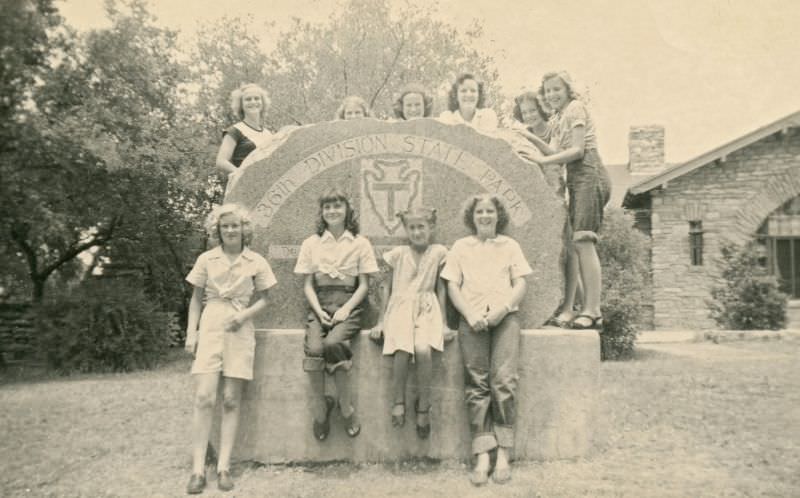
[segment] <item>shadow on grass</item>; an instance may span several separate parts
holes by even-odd
[[[147,374],[157,371],[161,373],[168,373],[189,372],[190,365],[192,360],[191,356],[182,349],[175,347],[168,350],[155,368],[147,370],[136,370],[128,372],[64,373],[49,368],[44,361],[33,361],[23,362],[7,365],[0,369],[0,386],[23,383],[41,383],[55,381],[77,381],[89,379],[98,379],[116,377],[120,375],[127,375]]]
[[[376,463],[359,463],[342,460],[335,460],[323,462],[291,462],[276,464],[266,464],[254,461],[242,461],[234,464],[234,474],[240,474],[247,470],[267,468],[274,469],[295,469],[322,477],[338,479],[348,479],[355,473],[368,468],[378,468],[386,472],[399,476],[411,473],[418,474],[431,474],[439,471],[444,467],[448,467],[448,463],[441,460],[425,457],[418,457],[400,461]]]

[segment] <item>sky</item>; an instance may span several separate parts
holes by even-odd
[[[666,128],[665,150],[668,163],[681,163],[769,123],[800,110],[800,35],[795,33],[800,23],[800,1],[786,0],[439,0],[437,16],[463,31],[476,19],[483,25],[484,36],[478,48],[495,57],[503,93],[511,98],[523,88],[537,88],[543,73],[564,68],[591,97],[590,108],[598,130],[600,153],[608,165],[628,162],[628,129],[633,125],[660,124]],[[256,23],[275,22],[279,30],[295,16],[311,22],[323,22],[341,6],[340,0],[150,0],[151,9],[161,25],[179,30],[185,47],[190,44],[199,24],[226,16],[251,15]],[[59,0],[55,3],[69,24],[82,30],[107,26],[101,0]]]

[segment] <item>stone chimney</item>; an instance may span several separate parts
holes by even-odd
[[[665,131],[663,126],[659,125],[642,125],[638,126],[631,126],[629,133],[629,160],[628,169],[631,176],[640,178],[654,175],[664,170],[665,166],[664,143]]]

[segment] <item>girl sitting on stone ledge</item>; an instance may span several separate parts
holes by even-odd
[[[489,451],[497,448],[497,456],[493,476],[495,483],[506,483],[510,478],[509,454],[513,445],[516,414],[516,396],[520,327],[517,317],[518,306],[526,291],[525,276],[533,272],[518,243],[503,233],[509,221],[509,216],[502,201],[495,195],[484,194],[474,196],[468,200],[464,212],[464,222],[473,234],[456,241],[448,255],[440,277],[448,281],[448,290],[452,303],[461,315],[459,337],[465,371],[465,396],[472,439],[472,452],[476,457],[476,464],[470,475],[471,482],[477,486],[487,482],[490,469]]]
[[[319,198],[319,214],[316,233],[303,241],[294,272],[305,276],[304,293],[310,308],[304,345],[305,357],[303,367],[309,376],[313,393],[313,435],[319,441],[326,440],[330,429],[329,419],[336,401],[325,395],[325,370],[333,374],[341,413],[344,419],[346,432],[351,437],[356,437],[361,430],[352,401],[349,374],[353,356],[349,341],[360,332],[361,325],[362,303],[368,293],[368,274],[377,272],[378,268],[372,246],[367,238],[358,235],[359,226],[349,198],[343,191],[333,188]]]
[[[429,438],[430,430],[431,389],[432,373],[432,349],[442,352],[445,340],[451,340],[454,334],[445,326],[446,287],[439,274],[448,250],[443,245],[431,243],[436,221],[436,210],[419,206],[396,215],[402,220],[409,244],[396,247],[384,253],[383,257],[391,269],[391,275],[387,276],[382,287],[382,305],[378,325],[370,332],[371,339],[376,340],[383,336],[383,355],[393,355],[393,405],[391,413],[393,427],[404,426],[406,409],[405,396],[409,364],[413,360],[416,364],[417,383],[419,391],[415,404],[417,436],[423,439]]]

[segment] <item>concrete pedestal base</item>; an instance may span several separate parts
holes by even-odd
[[[391,461],[417,457],[441,459],[467,459],[470,455],[470,438],[464,402],[462,361],[457,339],[446,345],[444,354],[434,353],[433,407],[431,413],[432,432],[428,440],[419,440],[416,435],[413,402],[416,398],[415,370],[410,368],[406,424],[401,430],[391,426],[391,357],[384,357],[379,347],[368,340],[366,331],[353,342],[354,366],[351,373],[357,410],[362,426],[362,434],[352,439],[346,435],[338,409],[334,411],[329,438],[323,442],[315,441],[312,432],[312,419],[308,405],[310,389],[306,374],[302,369],[303,347],[303,330],[258,330],[257,337],[254,379],[245,389],[238,435],[233,459],[269,463],[343,460],[359,462]],[[514,457],[518,460],[547,460],[585,456],[592,446],[596,427],[600,358],[599,336],[595,332],[545,329],[522,331],[518,396],[518,421],[515,427]],[[333,378],[325,383],[333,391]]]

